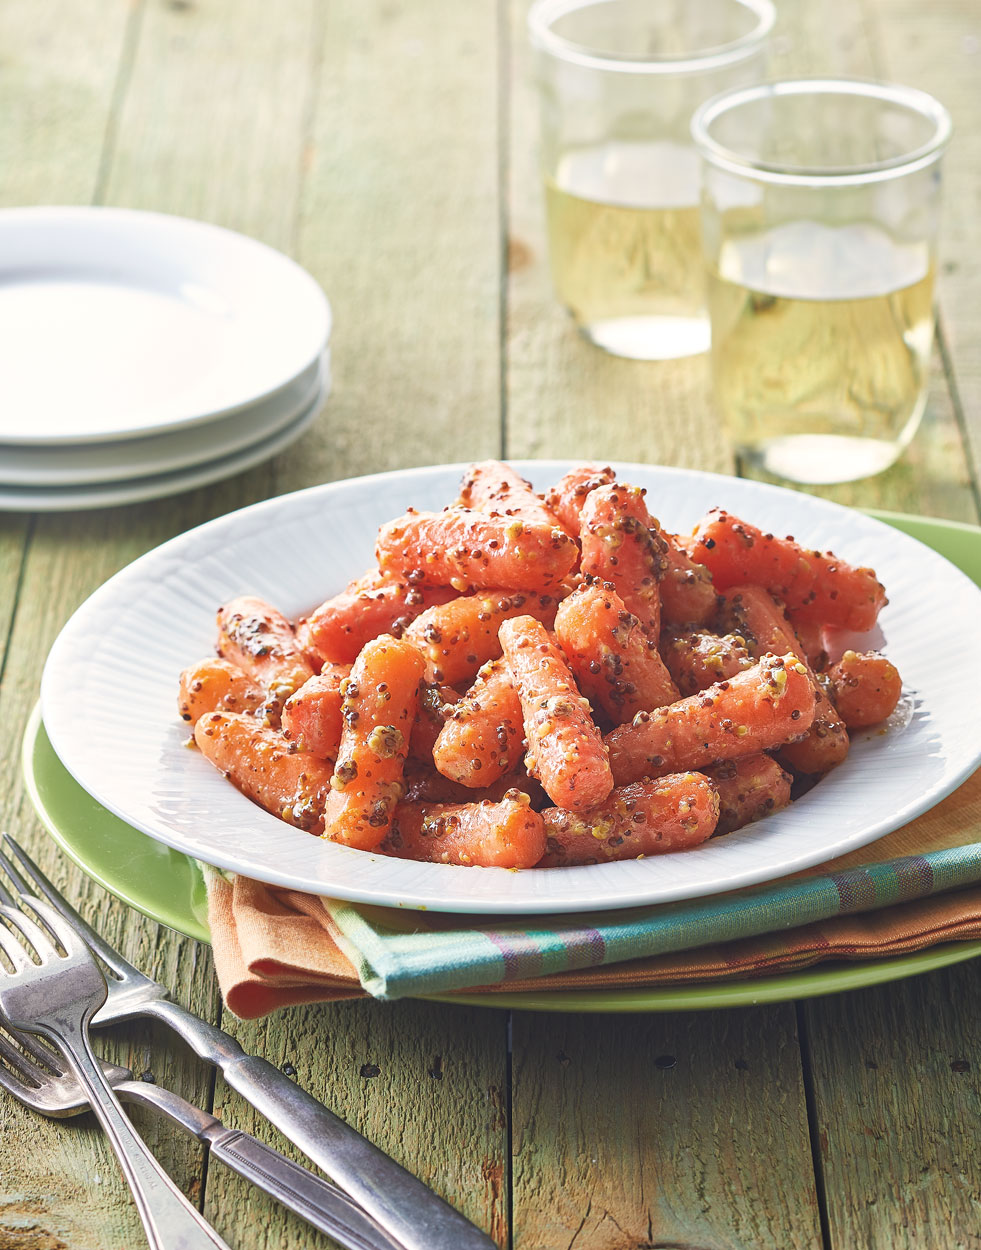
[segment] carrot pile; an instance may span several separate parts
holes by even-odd
[[[833,629],[869,630],[886,600],[875,574],[715,508],[686,536],[670,534],[650,514],[644,490],[618,481],[611,468],[581,465],[541,496],[508,465],[491,461],[469,466],[456,501],[441,512],[410,511],[380,527],[374,568],[295,623],[258,598],[243,595],[218,610],[217,654],[182,672],[177,705],[203,755],[249,798],[291,825],[359,850],[439,863],[514,868],[575,866],[683,850],[767,816],[790,803],[795,781],[805,787],[846,758],[850,731],[885,721],[901,697],[900,675],[883,655],[849,650],[831,665],[826,644]]]

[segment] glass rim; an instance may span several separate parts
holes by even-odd
[[[950,113],[936,98],[917,88],[857,78],[807,78],[763,83],[722,92],[706,101],[695,110],[690,125],[692,137],[703,159],[716,167],[764,182],[801,186],[854,185],[890,179],[922,169],[939,160],[953,133]],[[742,105],[760,100],[809,94],[854,96],[896,104],[934,123],[934,133],[927,142],[903,154],[878,161],[846,166],[792,166],[750,158],[714,139],[709,132],[710,125],[722,115]]]
[[[570,13],[612,2],[614,0],[535,0],[527,16],[529,35],[534,46],[558,59],[586,68],[611,72],[645,74],[682,74],[720,67],[742,60],[754,53],[773,27],[776,17],[776,10],[772,0],[732,0],[733,5],[738,5],[754,14],[758,20],[753,29],[737,39],[692,53],[666,56],[633,56],[599,52],[586,45],[556,34],[552,27],[555,22]]]

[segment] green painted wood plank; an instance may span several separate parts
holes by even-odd
[[[802,1005],[810,1052],[832,1250],[966,1250],[976,1244],[981,1221],[981,1143],[977,1131],[981,1102],[977,1041],[981,1024],[981,968],[975,962],[887,987],[810,1001]]]
[[[323,9],[312,0],[289,0],[271,7],[260,0],[209,0],[208,4],[191,2],[148,5],[125,96],[111,132],[110,164],[103,180],[102,199],[108,204],[173,213],[221,224],[288,251],[293,250],[299,192],[304,166],[305,123],[313,89],[317,32]]]
[[[412,465],[496,455],[500,443],[498,101],[495,12],[493,7],[385,0],[346,0],[329,5],[320,48],[318,90],[311,126],[297,256],[323,284],[335,311],[334,358],[335,390],[326,413],[326,439],[286,459],[290,466],[321,479]]]
[[[0,205],[83,204],[91,202],[97,184],[104,138],[112,115],[117,83],[125,70],[131,37],[138,22],[143,3],[124,0],[51,0],[41,8],[30,0],[9,0],[0,7],[0,48],[3,52],[0,79]]]
[[[696,1247],[700,1250],[820,1249],[821,1241],[793,1008],[783,1007],[629,1018],[515,1015],[513,1024],[514,1182],[515,1250],[623,1250],[627,1247]]]

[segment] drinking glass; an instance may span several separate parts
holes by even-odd
[[[766,39],[776,16],[770,0],[537,0],[528,14],[530,38],[535,49],[541,105],[541,139],[550,259],[555,290],[589,340],[615,355],[643,359],[682,357],[707,351],[710,337],[699,230],[699,160],[689,132],[694,107],[724,89],[758,81],[762,76]]]
[[[805,80],[772,83],[726,93],[704,104],[693,117],[692,132],[703,160],[702,217],[712,331],[712,368],[716,400],[736,448],[749,461],[780,477],[809,485],[850,481],[878,473],[893,463],[912,439],[925,406],[933,329],[932,305],[941,191],[941,160],[952,130],[949,115],[933,97],[908,87],[853,80]]]

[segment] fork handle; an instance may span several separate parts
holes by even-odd
[[[201,1058],[219,1067],[228,1083],[328,1174],[383,1230],[406,1250],[497,1250],[496,1243],[424,1184],[264,1059],[249,1054],[231,1037],[170,1000],[158,999],[140,1004],[140,1013],[157,1017],[179,1034]]]
[[[151,1250],[229,1250],[226,1243],[179,1191],[132,1126],[104,1075],[90,1045],[86,1027],[62,1022],[63,1027],[58,1036],[48,1034],[62,1052],[88,1099],[111,1143],[133,1194]]]

